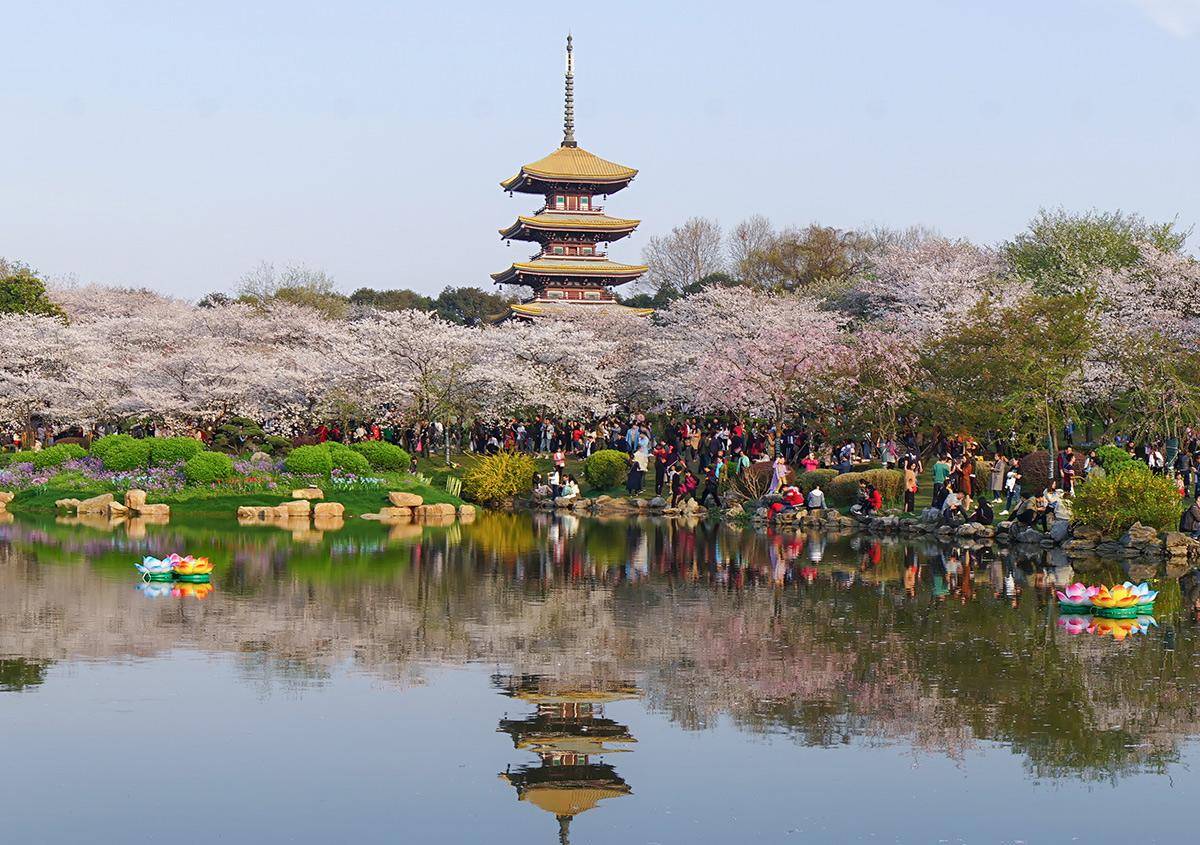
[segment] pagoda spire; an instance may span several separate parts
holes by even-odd
[[[574,134],[574,96],[573,91],[574,71],[572,35],[569,33],[567,37],[566,54],[564,125],[564,134],[561,146],[566,147],[576,147],[577,143]]]

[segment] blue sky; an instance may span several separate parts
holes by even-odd
[[[995,243],[1019,230],[1040,207],[1123,209],[1193,225],[1200,220],[1200,0],[1111,0],[684,2],[525,3],[275,2],[0,2],[6,37],[0,56],[0,255],[23,259],[49,275],[149,287],[193,298],[226,287],[260,260],[324,267],[344,288],[404,286],[432,293],[447,284],[491,284],[487,274],[530,252],[526,244],[503,245],[495,231],[535,205],[533,198],[503,194],[496,183],[554,148],[561,138],[562,42],[568,28],[576,34],[577,137],[591,151],[642,170],[632,187],[608,200],[608,211],[644,220],[638,235],[613,247],[613,258],[635,261],[646,238],[698,213],[730,225],[759,212],[782,224],[932,226],[947,234]]]

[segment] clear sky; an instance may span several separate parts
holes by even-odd
[[[837,0],[527,3],[84,0],[37,3],[0,0],[5,37],[0,62],[0,255],[25,260],[48,275],[155,288],[192,298],[225,288],[260,260],[323,267],[348,291],[362,285],[436,291],[447,284],[491,285],[487,274],[530,252],[529,244],[503,245],[495,230],[536,206],[534,197],[505,195],[496,183],[556,147],[561,137],[563,39],[568,28],[576,34],[577,138],[590,151],[642,170],[630,188],[609,200],[608,211],[645,221],[635,238],[613,245],[614,259],[635,261],[645,240],[692,215],[712,216],[728,227],[753,212],[782,224],[932,226],[946,233],[994,243],[1018,231],[1041,206],[1135,210],[1151,218],[1200,223],[1200,0]]]

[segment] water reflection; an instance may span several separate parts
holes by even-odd
[[[537,762],[510,766],[499,776],[515,788],[518,800],[529,803],[553,815],[558,823],[560,844],[568,845],[571,820],[604,800],[632,794],[631,788],[617,773],[614,766],[603,761],[603,755],[629,750],[626,746],[635,742],[627,727],[603,716],[605,703],[639,696],[636,687],[629,683],[619,683],[606,688],[581,688],[565,687],[546,677],[495,675],[491,681],[506,694],[534,706],[535,711],[521,719],[502,719],[497,730],[510,735],[514,748],[536,754]]]
[[[604,756],[633,742],[626,728],[605,717],[601,696],[624,695],[684,730],[704,730],[724,718],[742,730],[830,748],[853,741],[897,743],[959,759],[983,741],[1002,743],[1038,775],[1091,779],[1164,769],[1200,731],[1200,662],[1193,612],[1200,589],[1195,575],[1039,551],[1026,554],[975,543],[953,546],[861,536],[742,530],[702,523],[581,520],[571,516],[485,514],[471,525],[393,529],[354,521],[316,537],[270,527],[239,528],[226,522],[112,527],[18,519],[0,527],[0,691],[27,692],[46,682],[55,661],[119,660],[191,649],[234,656],[246,680],[303,689],[328,685],[343,665],[402,686],[420,680],[429,666],[481,662],[505,667],[493,683],[528,712],[500,722],[519,752],[504,775],[522,800],[559,810],[591,806],[580,796],[539,803],[548,790],[591,789],[596,802],[631,790]],[[1076,580],[1117,582],[1150,577],[1161,590],[1154,619],[1113,626],[1058,617],[1052,589]],[[184,549],[214,562],[213,585],[167,584],[168,593],[132,586],[133,561]]]

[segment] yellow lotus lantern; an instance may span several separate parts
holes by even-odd
[[[210,583],[194,583],[182,582],[177,584],[172,588],[171,595],[177,598],[194,598],[198,600],[204,600],[213,592],[213,585]]]
[[[174,562],[173,569],[176,580],[197,583],[203,583],[210,580],[213,564],[206,558],[194,558],[190,555]]]
[[[1102,586],[1092,598],[1092,603],[1098,615],[1111,619],[1134,618],[1138,615],[1137,606],[1143,599],[1139,591],[1126,585],[1122,584],[1110,588]]]

